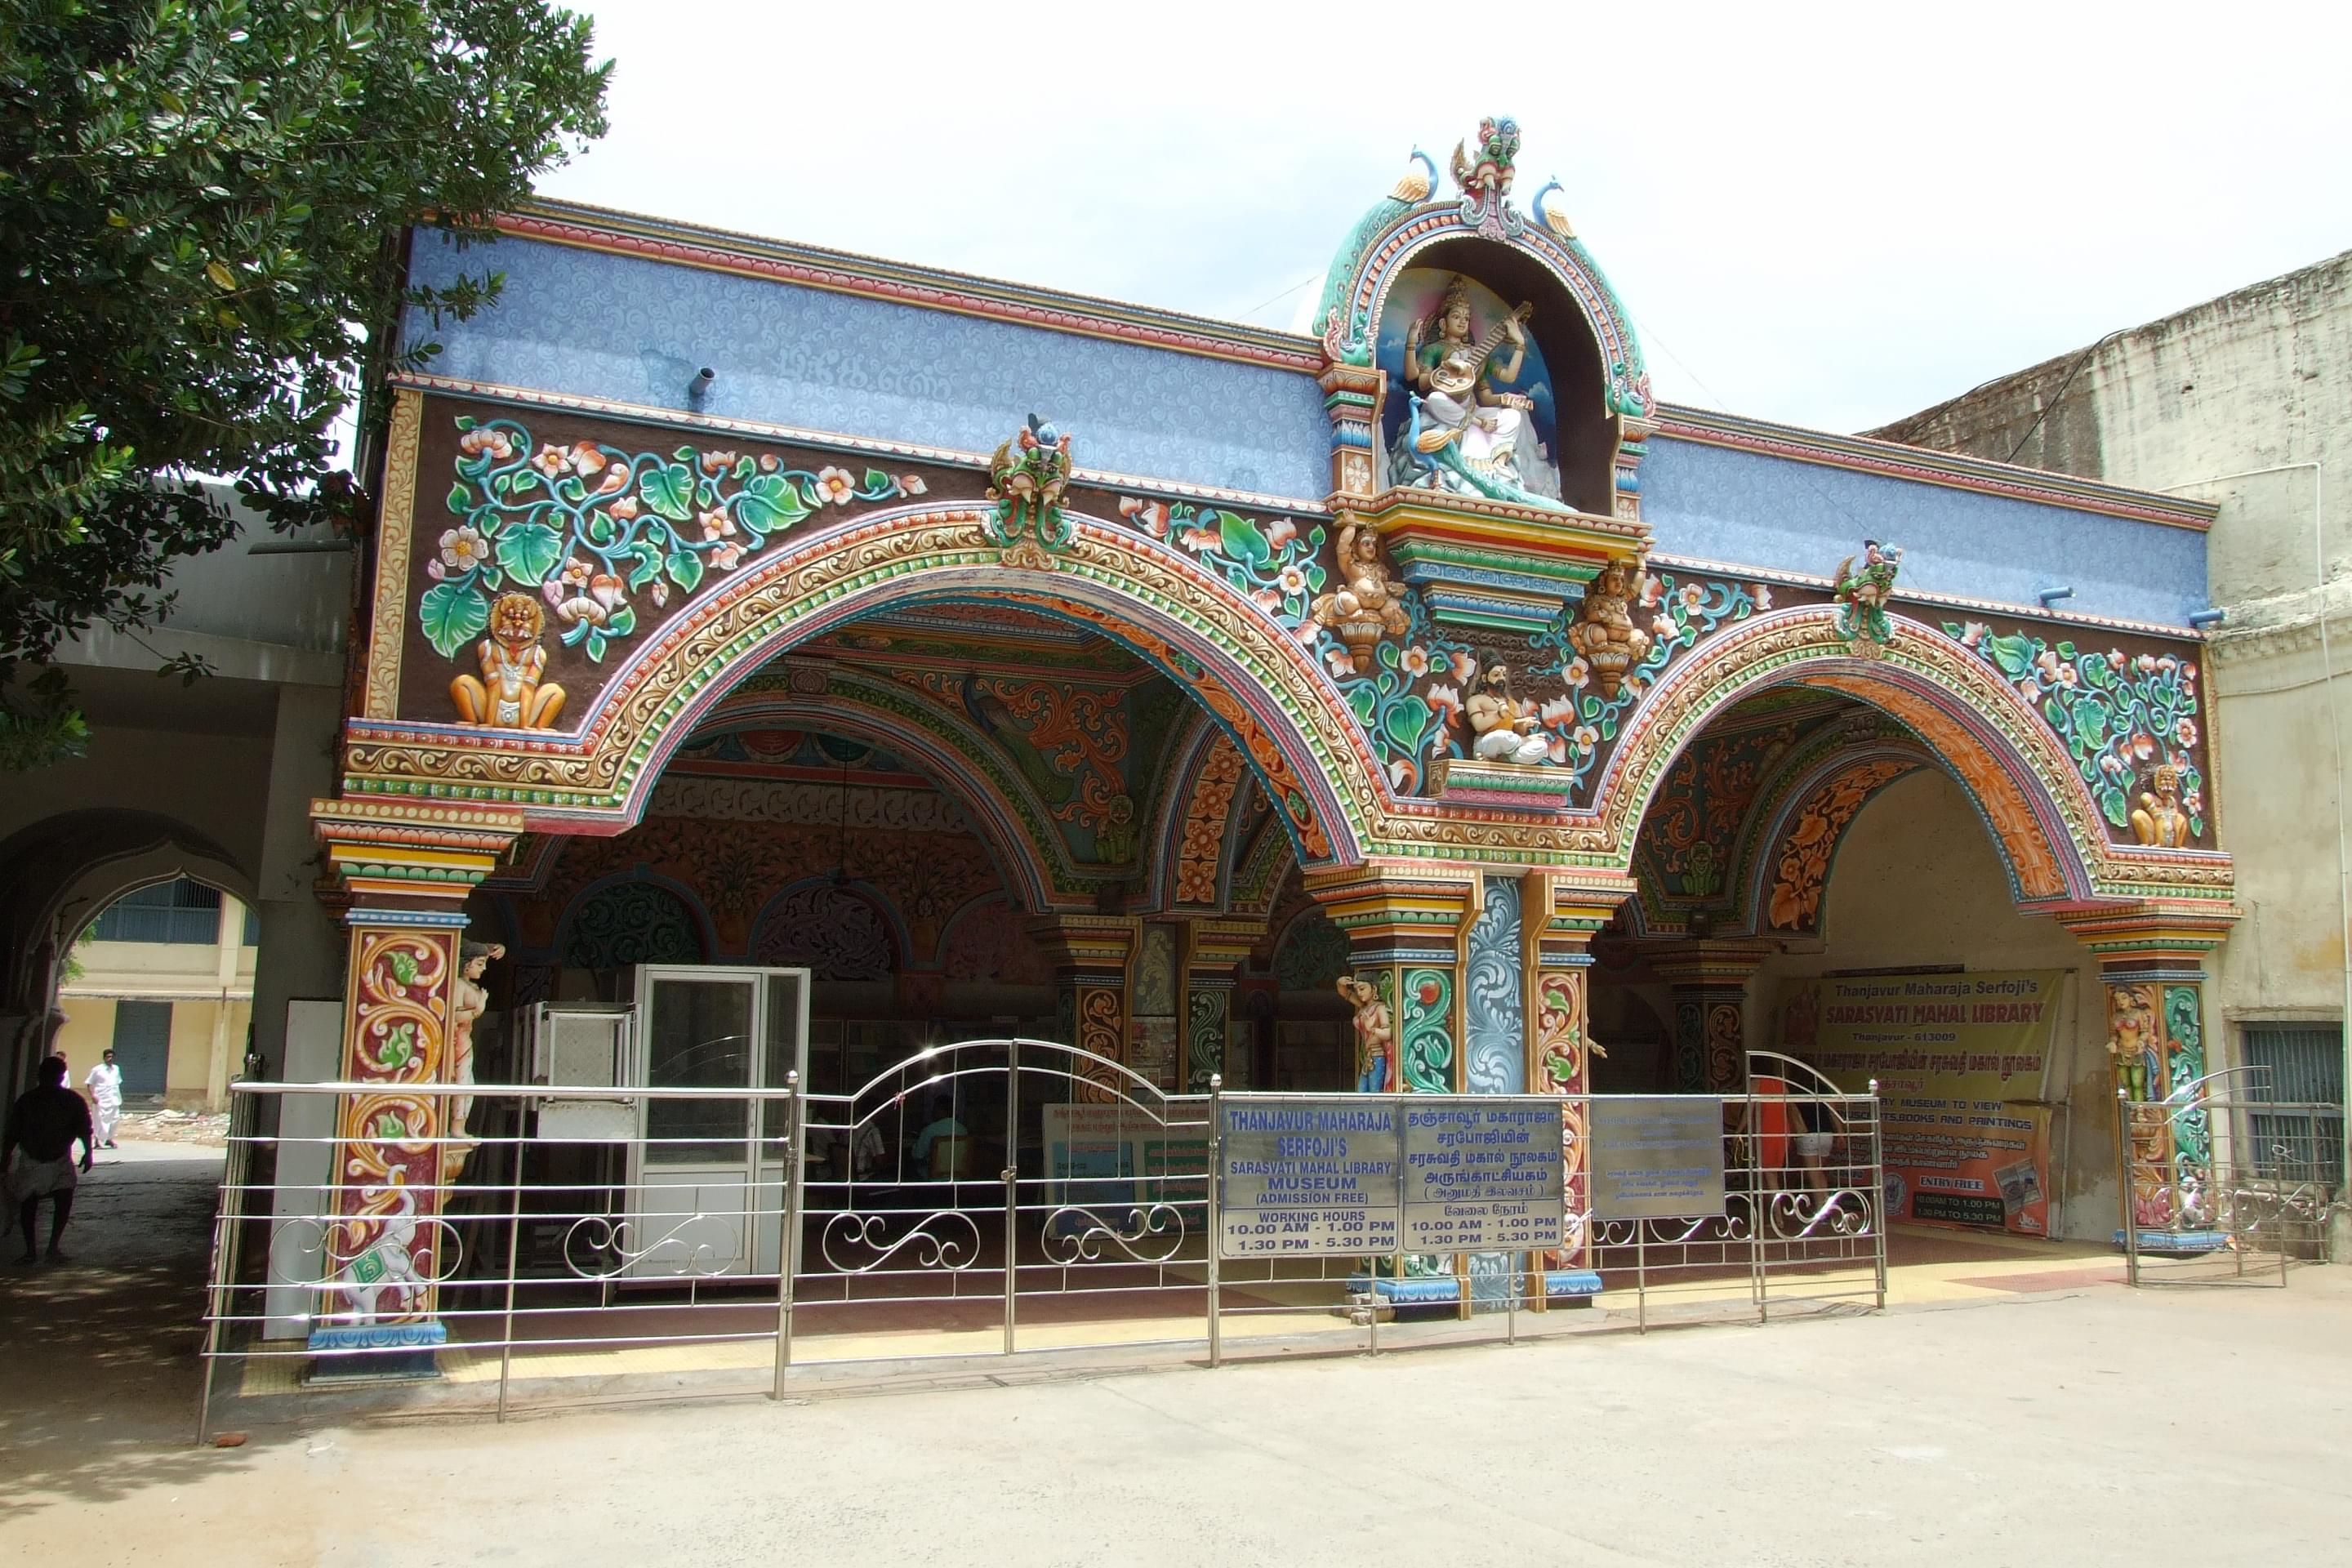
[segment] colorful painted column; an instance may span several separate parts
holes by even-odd
[[[1137,921],[1128,917],[1057,913],[1037,919],[1030,925],[1033,936],[1055,967],[1057,1007],[1063,1024],[1062,1041],[1098,1057],[1134,1066],[1129,1038],[1129,968],[1139,938]]]
[[[1206,1092],[1211,1076],[1223,1073],[1231,1029],[1233,1002],[1242,963],[1265,935],[1263,922],[1224,920],[1195,920],[1189,924],[1185,962],[1184,1087],[1189,1092]]]
[[[370,1087],[340,1101],[321,1291],[309,1343],[312,1351],[364,1350],[383,1352],[346,1366],[355,1374],[382,1374],[392,1362],[415,1360],[398,1370],[429,1373],[446,1331],[437,1316],[437,1286],[459,1261],[441,1214],[465,1155],[451,1143],[450,1098],[410,1092],[415,1085],[471,1081],[470,1027],[478,1008],[463,1008],[465,900],[520,836],[524,816],[517,810],[352,798],[313,802],[311,816],[331,871],[350,900],[342,1078]]]
[[[1309,874],[1307,888],[1349,942],[1351,971],[1341,982],[1356,1009],[1357,1089],[1366,1092],[1460,1092],[1465,1086],[1459,995],[1464,933],[1476,896],[1475,869],[1365,866]]]
[[[1355,1009],[1356,1088],[1361,1092],[1463,1092],[1467,1070],[1462,999],[1463,955],[1467,931],[1478,907],[1480,873],[1475,868],[1364,866],[1307,875],[1307,887],[1350,943],[1350,970],[1339,984]],[[1473,1290],[1466,1258],[1434,1255],[1407,1257],[1403,1272],[1408,1279],[1459,1279],[1455,1299],[1466,1315]],[[1393,1259],[1373,1259],[1375,1274],[1393,1273]]]
[[[1630,887],[1585,885],[1538,874],[1526,879],[1526,902],[1532,914],[1525,926],[1527,1004],[1526,1081],[1533,1091],[1581,1097],[1590,1090],[1590,1058],[1596,1047],[1588,1036],[1590,943],[1631,891]],[[1589,1246],[1579,1218],[1588,1211],[1589,1167],[1583,1105],[1572,1102],[1563,1126],[1570,1229],[1570,1245],[1543,1254],[1528,1287],[1531,1300],[1540,1304],[1548,1299],[1547,1274],[1588,1267]]]
[[[1652,969],[1672,985],[1675,1004],[1675,1089],[1681,1093],[1738,1093],[1747,1082],[1746,1004],[1748,981],[1774,947],[1769,942],[1719,939],[1679,942],[1651,950],[1647,955]]]
[[[2061,914],[2060,921],[2098,957],[2105,993],[2108,1050],[2115,1088],[2134,1101],[2158,1101],[2176,1095],[2188,1100],[2211,1068],[2206,1047],[2202,1004],[2205,957],[2225,939],[2236,913],[2129,904]],[[2131,1135],[2129,1223],[2143,1228],[2195,1228],[2210,1221],[2211,1130],[2204,1114],[2170,1115],[2161,1110],[2134,1114]]]

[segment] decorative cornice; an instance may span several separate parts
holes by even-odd
[[[1314,375],[1324,367],[1320,345],[1310,338],[1147,307],[695,226],[578,204],[538,200],[492,220],[499,232],[509,236],[1018,324]]]
[[[1822,432],[1708,410],[1665,405],[1660,411],[1658,436],[2025,501],[2204,531],[2218,512],[2220,504],[2139,491],[2064,475],[1871,438]]]

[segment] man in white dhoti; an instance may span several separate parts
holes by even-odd
[[[111,1048],[103,1051],[101,1061],[91,1068],[84,1080],[92,1108],[97,1147],[111,1150],[116,1147],[114,1135],[122,1105],[121,1073]]]

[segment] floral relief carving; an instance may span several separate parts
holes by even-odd
[[[1845,828],[1875,792],[1917,765],[1905,759],[1881,758],[1862,762],[1839,773],[1816,788],[1799,809],[1780,855],[1769,899],[1768,921],[1775,930],[1818,930],[1821,904],[1835,848]]]

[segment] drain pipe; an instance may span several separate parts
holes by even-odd
[[[2321,685],[2329,724],[2335,766],[2336,849],[2338,873],[2339,946],[2343,953],[2343,1017],[2339,1028],[2345,1123],[2337,1206],[2340,1217],[2352,1201],[2352,848],[2347,848],[2344,731],[2334,692],[2335,675],[2326,594],[2328,578],[2324,542],[2324,462],[2313,460],[2246,469],[2167,488],[2163,494],[2264,475],[2309,470],[2314,479],[2314,582],[2323,667]],[[2344,1247],[2330,1247],[2339,1260],[2347,1260]]]

